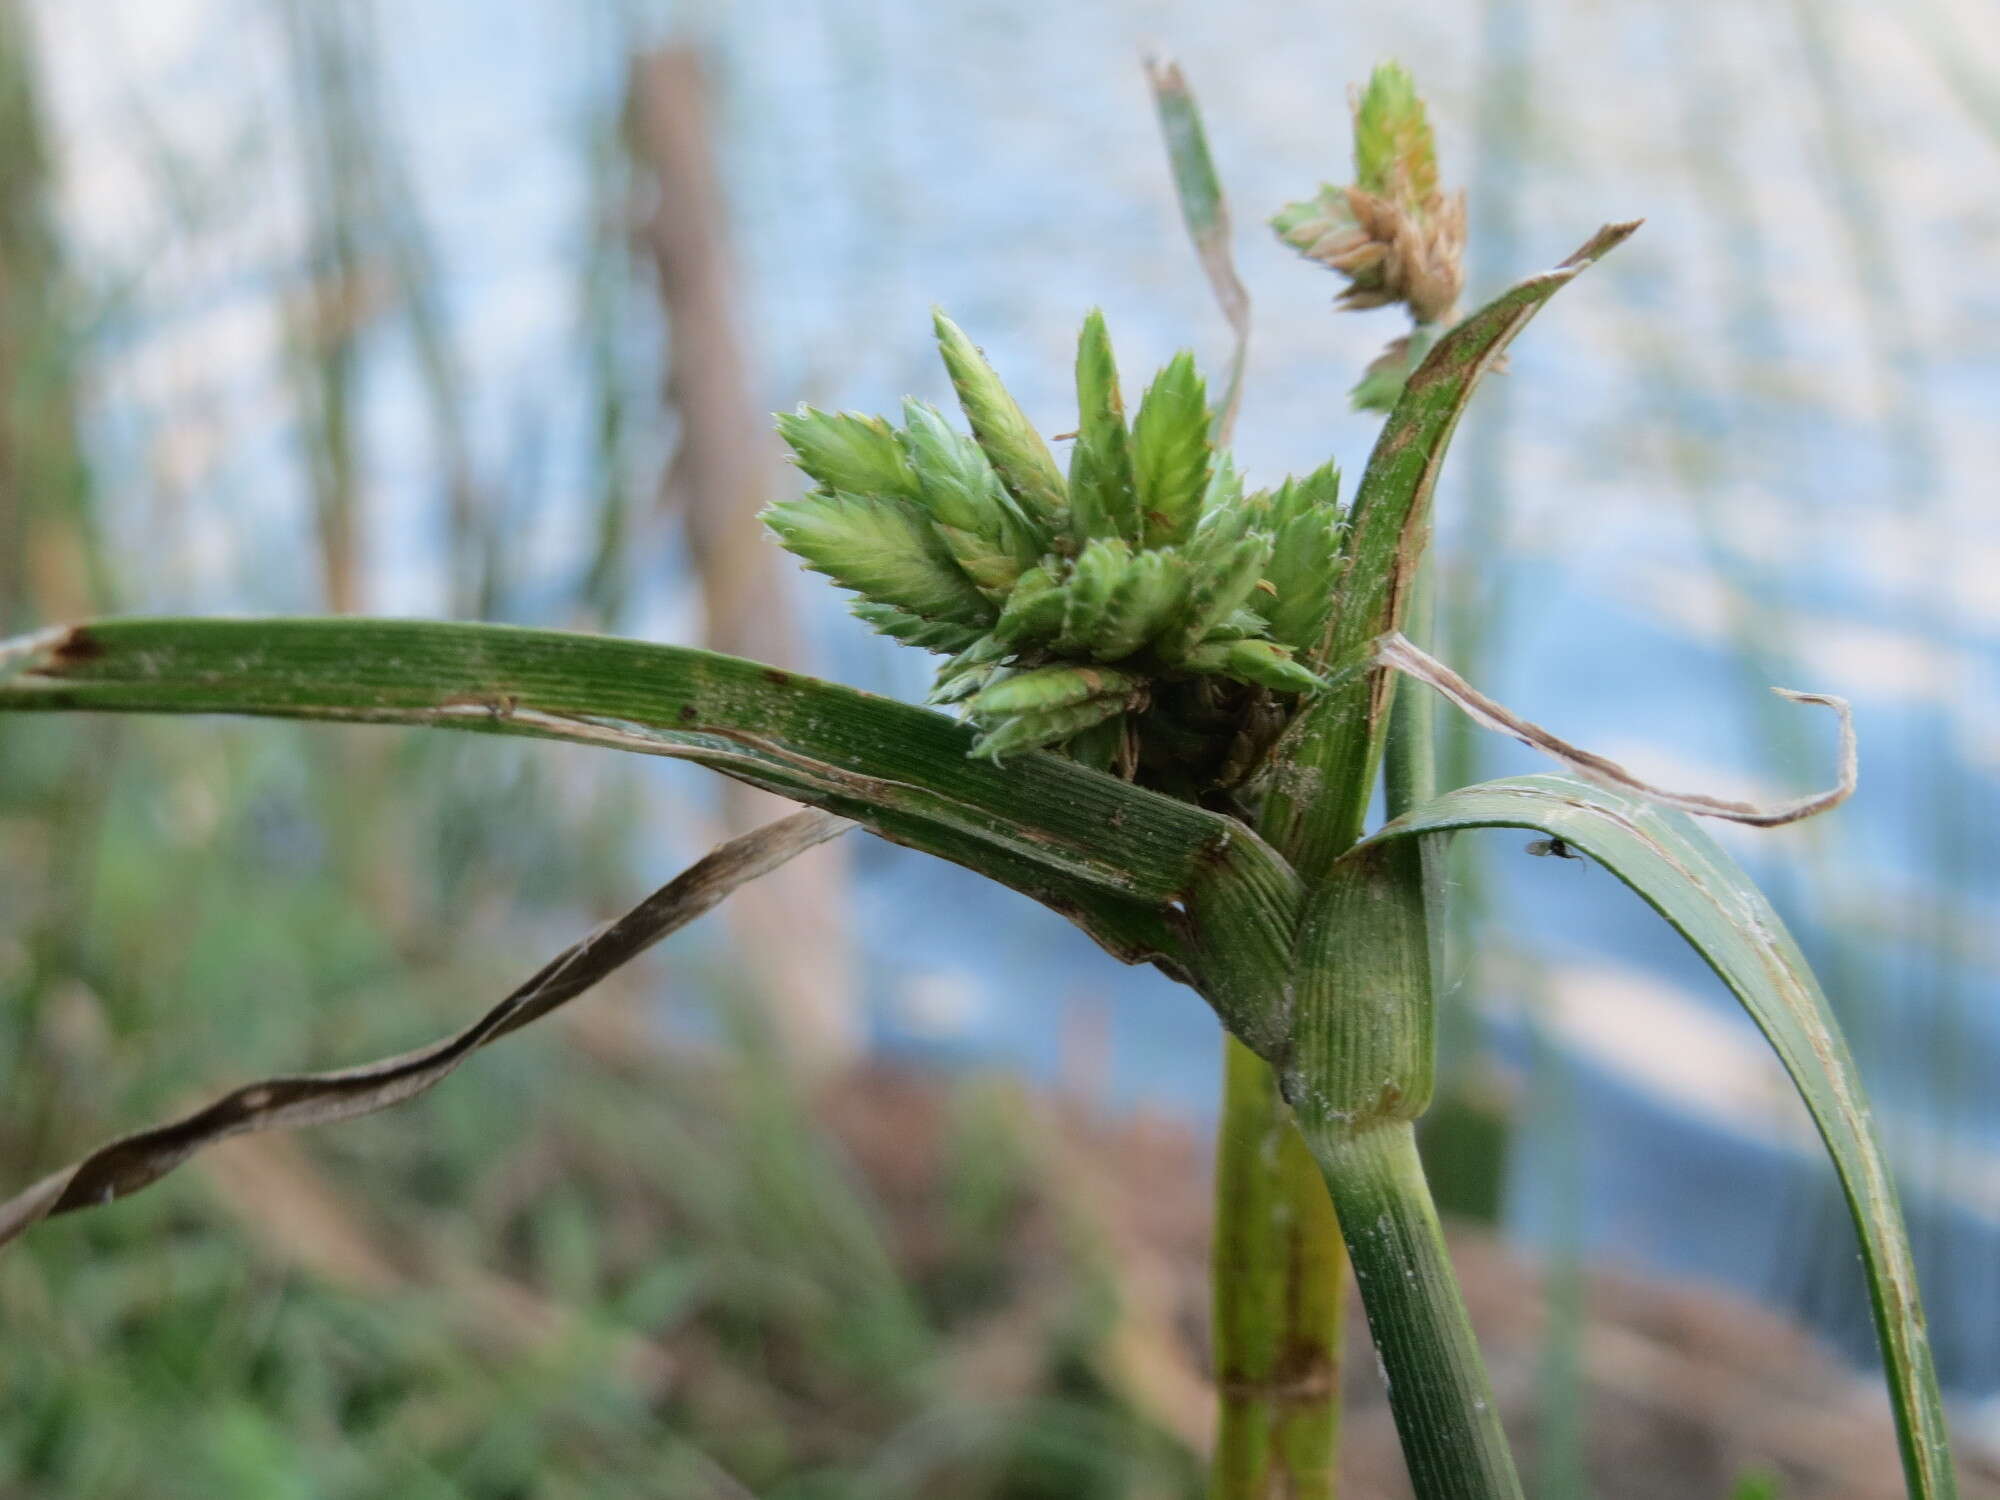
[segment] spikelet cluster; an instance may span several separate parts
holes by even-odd
[[[1279,238],[1308,259],[1340,273],[1348,283],[1336,305],[1357,311],[1401,303],[1417,326],[1417,334],[1390,346],[1353,393],[1360,409],[1387,409],[1400,389],[1403,377],[1430,342],[1429,331],[1449,322],[1461,291],[1467,227],[1464,195],[1441,191],[1434,139],[1425,108],[1410,76],[1399,64],[1379,66],[1353,104],[1355,182],[1346,186],[1323,185],[1313,198],[1286,205],[1270,221]]]
[[[1055,749],[1140,782],[1194,797],[1248,781],[1294,709],[1321,681],[1301,660],[1324,637],[1338,576],[1343,525],[1332,466],[1269,491],[1247,493],[1230,458],[1214,450],[1205,384],[1185,352],[1157,373],[1128,424],[1105,322],[1093,312],[1082,327],[1076,370],[1079,415],[1066,473],[977,348],[947,317],[935,319],[940,350],[972,434],[963,434],[927,403],[906,401],[899,428],[878,418],[802,408],[778,423],[812,492],[768,508],[764,519],[788,551],[858,596],[853,613],[889,637],[945,655],[931,699],[959,708],[980,730],[973,753],[995,759],[1031,749]]]

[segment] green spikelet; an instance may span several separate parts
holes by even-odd
[[[1086,655],[1102,629],[1113,595],[1135,562],[1130,547],[1120,539],[1099,539],[1088,544],[1075,562],[1067,587],[1067,601],[1060,631],[1053,649],[1065,655]]]
[[[1285,205],[1272,215],[1269,224],[1282,242],[1303,254],[1309,254],[1315,245],[1332,235],[1352,232],[1357,225],[1343,188],[1322,183],[1314,197]]]
[[[972,437],[960,432],[931,404],[910,398],[902,405],[906,425],[899,435],[919,484],[923,503],[939,523],[997,540],[1012,536],[1025,555],[1031,558],[1046,550],[1049,539],[1026,517],[1005,489],[983,449]]]
[[[993,630],[996,637],[1016,648],[1039,644],[1051,639],[1060,630],[1066,606],[1066,590],[1051,573],[1046,564],[1038,564],[1024,573],[1009,597]]]
[[[937,523],[934,528],[946,549],[960,568],[990,601],[1002,605],[1020,577],[1025,565],[1018,552],[986,537]]]
[[[1189,572],[1185,559],[1176,553],[1148,552],[1136,556],[1111,595],[1091,648],[1091,656],[1100,661],[1118,661],[1133,654],[1153,639],[1180,610],[1187,592]]]
[[[1130,746],[1127,741],[1129,718],[1121,713],[1077,732],[1064,743],[1063,750],[1071,758],[1093,769],[1109,773],[1118,772],[1122,765],[1129,771]]]
[[[1140,677],[1107,667],[1052,664],[1012,675],[983,689],[970,703],[971,712],[983,719],[1045,712],[1108,696],[1129,699],[1144,683]]]
[[[1309,694],[1318,692],[1324,685],[1314,673],[1293,659],[1284,647],[1270,640],[1245,639],[1204,644],[1189,654],[1186,662],[1187,670],[1224,676],[1290,694]]]
[[[763,514],[767,524],[807,566],[871,601],[892,605],[924,619],[984,627],[994,621],[996,610],[958,566],[931,525],[914,505],[888,498],[823,493],[773,505]]]
[[[999,762],[1007,755],[1058,744],[1122,714],[1129,705],[1121,696],[1088,701],[1082,704],[1012,717],[978,739],[970,752],[973,756]]]
[[[1203,494],[1199,519],[1185,547],[1190,559],[1198,569],[1212,564],[1226,554],[1246,535],[1253,525],[1268,515],[1268,507],[1250,505],[1243,493],[1242,480],[1228,455],[1220,455],[1215,461],[1212,474]]]
[[[1190,353],[1183,351],[1158,373],[1144,395],[1134,422],[1132,450],[1137,494],[1144,521],[1146,545],[1156,547],[1177,543],[1187,536],[1197,518],[1208,481],[1211,449],[1210,420],[1203,383]]]
[[[1005,670],[1004,663],[1014,649],[992,633],[982,636],[960,651],[938,669],[928,701],[934,704],[944,705],[962,701],[984,687],[997,673]]]
[[[934,323],[941,354],[959,400],[977,440],[1001,480],[1026,515],[1058,541],[1068,532],[1068,500],[1065,482],[1048,447],[983,356],[959,327],[941,312],[934,313]]]
[[[999,666],[987,665],[965,669],[946,679],[942,674],[927,696],[926,703],[941,707],[948,707],[965,701],[1005,674],[1007,669]]]
[[[1079,544],[1095,538],[1121,538],[1138,544],[1145,536],[1136,492],[1130,441],[1114,357],[1101,311],[1093,310],[1087,317],[1080,336],[1076,365],[1079,423],[1071,455],[1069,485],[1072,530]]]
[[[995,634],[987,634],[966,648],[940,669],[940,676],[964,669],[1003,662],[1012,652],[1012,648]]]
[[[1337,519],[1339,515],[1339,496],[1340,474],[1336,466],[1331,462],[1305,476],[1288,478],[1271,497],[1268,526],[1275,532],[1280,531],[1296,517],[1311,513],[1321,513]]]
[[[1346,562],[1341,549],[1343,525],[1337,515],[1307,513],[1293,518],[1278,532],[1273,555],[1265,575],[1277,593],[1261,607],[1272,639],[1299,650],[1311,650],[1318,645],[1330,616]]]
[[[1272,555],[1272,538],[1258,533],[1239,540],[1219,561],[1196,570],[1176,642],[1163,643],[1163,653],[1170,661],[1181,658],[1200,644],[1206,636],[1245,603]]]
[[[1203,643],[1226,642],[1266,635],[1266,623],[1262,616],[1249,606],[1244,606],[1237,609],[1207,632]],[[1253,593],[1252,598],[1258,597]]]
[[[984,452],[972,439],[952,429],[939,412],[924,403],[912,400],[905,403],[906,428],[899,434],[924,505],[935,521],[941,538],[960,566],[991,599],[1002,600],[1026,568],[1046,549],[1046,541],[1007,495]]]
[[[1376,196],[1420,203],[1438,192],[1439,182],[1435,143],[1425,108],[1411,76],[1398,62],[1379,64],[1354,109],[1354,162],[1357,186]]]
[[[860,600],[851,606],[851,613],[878,632],[911,646],[944,653],[960,652],[981,636],[977,628],[949,621],[927,620],[892,605]]]
[[[853,494],[918,499],[920,494],[917,476],[894,432],[884,420],[852,413],[825,413],[803,405],[794,413],[777,417],[778,431],[792,451],[795,463],[821,488]]]

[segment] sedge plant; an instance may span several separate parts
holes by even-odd
[[[1152,964],[1208,1001],[1228,1035],[1216,1233],[1216,1375],[1221,1408],[1210,1492],[1220,1500],[1333,1494],[1342,1264],[1351,1262],[1416,1492],[1425,1500],[1518,1498],[1520,1485],[1417,1154],[1414,1127],[1431,1097],[1442,842],[1459,829],[1513,827],[1607,867],[1689,942],[1755,1019],[1798,1087],[1843,1184],[1860,1241],[1911,1496],[1955,1494],[1936,1380],[1902,1218],[1855,1070],[1815,980],[1769,904],[1694,817],[1781,824],[1833,805],[1852,785],[1852,738],[1841,710],[1843,769],[1836,791],[1769,808],[1664,792],[1512,715],[1421,649],[1431,497],[1454,429],[1481,378],[1547,301],[1636,227],[1609,225],[1558,266],[1457,317],[1464,208],[1440,189],[1429,124],[1406,73],[1380,69],[1355,104],[1355,180],[1280,211],[1273,224],[1284,241],[1346,278],[1348,306],[1405,306],[1413,329],[1368,370],[1353,400],[1388,417],[1357,482],[1344,486],[1337,465],[1253,489],[1225,447],[1241,386],[1248,301],[1229,259],[1227,217],[1194,104],[1174,69],[1154,74],[1184,216],[1239,341],[1220,402],[1185,353],[1152,377],[1129,412],[1104,319],[1087,316],[1077,348],[1077,425],[1061,462],[966,333],[940,313],[935,336],[968,430],[919,401],[889,419],[803,409],[779,423],[811,490],[767,512],[777,541],[854,596],[854,612],[877,631],[941,657],[929,708],[912,707],[738,658],[629,640],[496,626],[360,619],[116,619],[50,627],[0,647],[0,710],[244,714],[545,737],[692,760],[809,809],[725,844],[615,923],[568,948],[461,1033],[371,1066],[254,1082],[181,1119],[116,1141],[0,1205],[0,1244],[48,1215],[105,1204],[152,1183],[204,1144],[240,1131],[333,1120],[388,1106],[435,1084],[481,1047],[555,1009],[744,883],[853,826],[968,867],[1051,906],[1123,961]],[[1562,761],[1565,771],[1437,791],[1427,729],[1407,676]],[[1391,818],[1367,826],[1378,787]]]

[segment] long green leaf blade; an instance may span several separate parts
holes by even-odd
[[[1689,818],[1627,795],[1560,776],[1531,776],[1492,782],[1449,793],[1392,822],[1361,845],[1468,828],[1511,827],[1537,830],[1597,859],[1666,919],[1723,980],[1770,1042],[1812,1115],[1837,1171],[1859,1235],[1890,1395],[1901,1439],[1908,1493],[1919,1500],[1947,1500],[1957,1494],[1944,1416],[1911,1254],[1900,1207],[1854,1063],[1819,986],[1800,952],[1767,900],[1730,857]]]
[[[1020,756],[1003,770],[969,758],[974,731],[945,716],[761,664],[698,650],[593,636],[492,625],[353,619],[117,619],[67,627],[0,644],[0,710],[222,713],[341,722],[397,723],[565,740],[685,759],[856,821],[882,836],[973,868],[1061,911],[1125,961],[1161,961],[1186,976],[1185,916],[1220,902],[1233,911],[1231,941],[1282,949],[1297,889],[1289,868],[1239,823],[1052,756]]]

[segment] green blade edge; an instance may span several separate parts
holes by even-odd
[[[1692,819],[1636,798],[1569,778],[1547,774],[1494,781],[1445,794],[1385,826],[1359,846],[1460,829],[1506,827],[1536,830],[1596,859],[1658,912],[1716,972],[1771,1044],[1815,1121],[1839,1177],[1858,1234],[1902,1452],[1908,1494],[1915,1500],[1951,1500],[1957,1493],[1942,1403],[1904,1219],[1856,1068],[1829,1006],[1796,944],[1758,887]]]

